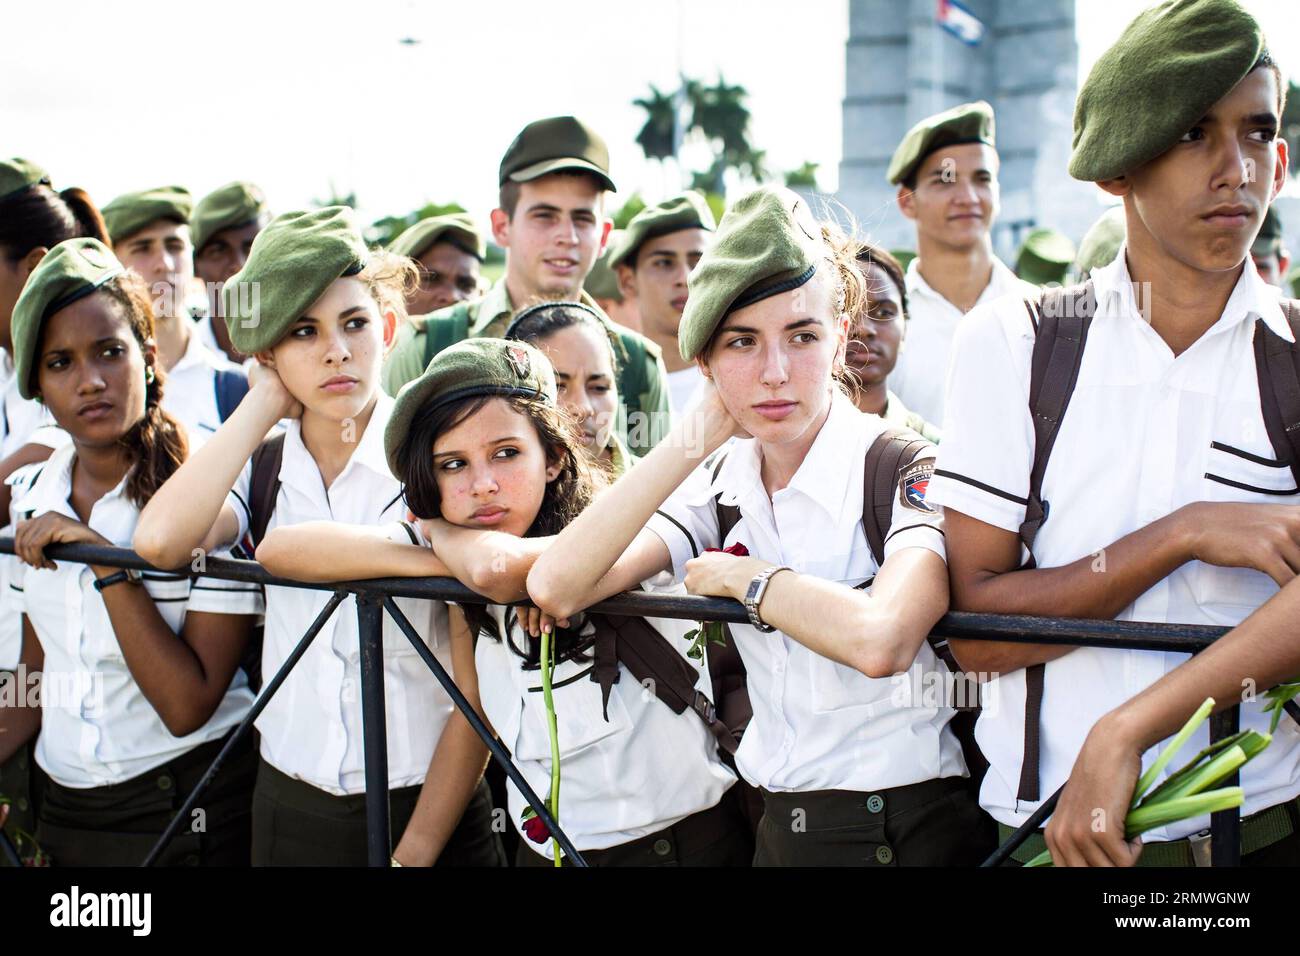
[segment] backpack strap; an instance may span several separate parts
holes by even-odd
[[[217,369],[214,374],[214,389],[220,422],[224,422],[228,420],[249,390],[247,375],[241,369]]]
[[[435,313],[427,318],[424,323],[425,341],[423,363],[425,368],[434,357],[448,347],[468,338],[469,322],[469,309],[465,303],[459,303],[446,314]]]
[[[864,486],[862,524],[870,549],[878,568],[884,563],[884,549],[892,521],[895,493],[902,470],[914,462],[918,455],[931,444],[917,434],[907,429],[886,429],[874,439],[865,456],[863,475]]]
[[[1033,544],[1050,511],[1049,502],[1042,500],[1042,485],[1051,452],[1077,381],[1095,302],[1093,287],[1090,280],[1079,287],[1045,289],[1038,303],[1025,301],[1036,333],[1032,359],[1029,401],[1035,436],[1034,458],[1031,470],[1025,520],[1018,529],[1021,542],[1029,553],[1024,568],[1035,568]],[[1040,745],[1041,711],[1046,665],[1038,664],[1026,668],[1026,689],[1024,747],[1017,799],[1036,803],[1040,798]]]
[[[697,715],[716,739],[720,748],[729,755],[734,755],[738,742],[728,727],[718,718],[713,703],[695,687],[699,674],[666,638],[643,618],[593,614],[589,616],[596,632],[596,660],[591,679],[601,685],[603,704],[606,708],[612,685],[618,681],[617,663],[621,663],[638,682],[652,689],[656,697],[677,715],[690,708]]]
[[[1287,462],[1296,481],[1300,486],[1300,348],[1275,333],[1261,318],[1256,321],[1254,333],[1254,352],[1261,406],[1267,434],[1278,458]],[[1294,338],[1300,343],[1300,303],[1290,299],[1282,299],[1281,304]]]
[[[261,444],[252,456],[252,471],[250,485],[250,510],[249,537],[254,550],[265,534],[274,510],[281,483],[279,476],[283,455],[285,433],[281,432]]]
[[[722,723],[728,727],[735,740],[739,740],[752,717],[752,705],[748,696],[746,671],[729,624],[723,623],[725,645],[706,642],[706,651],[714,700]],[[723,546],[730,532],[739,522],[741,515],[738,506],[721,504],[721,495],[714,498],[718,530],[718,543]],[[712,478],[716,480],[728,456],[724,449],[712,462]]]

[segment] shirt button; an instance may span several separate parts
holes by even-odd
[[[884,799],[877,794],[871,794],[866,801],[866,807],[870,813],[876,814],[881,812],[884,807]]]
[[[167,791],[171,789],[173,785],[171,778],[169,776],[163,775],[158,778],[157,783],[158,788],[163,791]]]
[[[665,839],[658,839],[653,845],[653,850],[655,854],[662,857],[670,854],[672,850],[672,846],[669,840]]]
[[[877,861],[882,865],[889,865],[893,862],[894,856],[892,849],[887,845],[882,845],[877,848],[875,854]]]

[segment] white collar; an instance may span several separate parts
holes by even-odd
[[[1280,305],[1279,291],[1261,279],[1249,254],[1245,259],[1242,273],[1229,298],[1219,319],[1205,334],[1211,334],[1231,328],[1242,322],[1261,318],[1272,331],[1288,342],[1295,341]],[[1092,276],[1098,307],[1097,316],[1140,316],[1134,295],[1126,258],[1127,244],[1124,243],[1112,263],[1093,271]]]
[[[384,450],[383,435],[396,401],[380,389],[370,418],[348,463],[340,474],[340,480],[355,466],[364,467],[383,478],[394,480]],[[319,470],[302,440],[300,419],[292,419],[286,423],[284,456],[282,460],[280,476],[282,481],[289,481],[305,472],[311,475],[311,481],[320,482]]]
[[[53,452],[41,468],[40,474],[28,492],[22,496],[21,511],[35,513],[57,512],[81,521],[70,504],[72,470],[76,455],[75,445],[70,442]],[[95,503],[95,507],[124,497],[126,486],[131,474],[130,469],[119,483]]]
[[[995,255],[991,257],[992,267],[989,280],[977,300],[977,304],[992,300],[1017,289],[1022,282],[1009,267]],[[904,278],[907,292],[909,296],[917,295],[934,298],[950,304],[949,300],[930,286],[919,271],[920,258],[912,260],[909,264]]]
[[[864,416],[847,398],[837,391],[832,398],[830,410],[811,447],[786,488],[799,491],[822,507],[833,518],[839,518],[851,497],[848,485],[853,469],[845,457],[846,450],[854,448]],[[723,505],[739,505],[747,495],[767,496],[761,480],[761,465],[758,441],[751,438],[733,442],[725,461],[710,484],[710,497],[719,497]]]

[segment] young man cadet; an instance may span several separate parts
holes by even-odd
[[[918,256],[907,266],[906,280],[911,318],[907,345],[891,378],[891,386],[914,413],[942,428],[944,417],[944,387],[953,336],[963,316],[975,306],[1012,292],[1030,296],[1032,288],[1018,281],[1012,271],[993,254],[989,230],[999,211],[998,156],[995,147],[994,118],[991,106],[981,101],[961,105],[918,122],[906,135],[895,152],[888,171],[889,182],[898,186],[897,202],[902,214],[916,223]]]
[[[270,214],[263,192],[256,185],[246,182],[232,182],[207,195],[196,204],[191,221],[195,274],[204,284],[208,307],[207,316],[199,319],[196,330],[200,341],[217,355],[237,364],[247,361],[231,344],[227,327],[219,312],[222,285],[244,266],[256,235],[270,222]]]
[[[540,300],[578,300],[595,308],[595,302],[581,288],[613,225],[605,216],[606,193],[616,189],[608,171],[608,151],[602,138],[571,115],[538,120],[525,127],[506,150],[499,171],[499,207],[492,212],[493,239],[506,250],[506,273],[482,298],[445,309],[401,330],[384,367],[384,387],[391,395],[423,372],[434,353],[469,336],[501,336],[517,311]],[[668,428],[669,407],[666,374],[659,348],[643,336],[611,324],[619,353],[618,386],[623,410],[618,427],[632,453],[643,455]]]
[[[1271,285],[1281,287],[1290,265],[1290,256],[1283,243],[1283,225],[1280,216],[1274,207],[1270,206],[1251,249],[1251,256],[1261,278]]]
[[[1277,137],[1283,95],[1257,23],[1232,0],[1171,0],[1140,14],[1094,67],[1077,100],[1070,174],[1123,199],[1127,239],[1112,263],[1091,272],[1092,296],[1044,293],[1036,307],[1011,297],[978,309],[959,329],[949,384],[949,420],[927,497],[945,510],[953,605],[960,610],[1232,626],[1246,619],[1300,568],[1300,498],[1282,418],[1264,410],[1279,394],[1257,374],[1256,349],[1281,349],[1288,362],[1294,337],[1275,292],[1261,280],[1247,254],[1265,211],[1284,181],[1288,150]],[[982,712],[976,740],[990,762],[980,801],[1007,833],[1065,781],[1090,730],[1107,713],[1138,695],[1144,720],[1097,724],[1106,753],[1124,759],[1085,763],[1082,799],[1062,800],[1056,812],[1058,863],[1132,863],[1136,853],[1123,839],[1123,822],[1139,766],[1155,758],[1151,746],[1183,723],[1207,694],[1202,659],[1152,651],[958,641],[952,647],[966,670],[992,674],[997,705]],[[1300,788],[1300,733],[1285,721],[1264,753],[1243,768],[1243,863],[1300,864],[1296,801]],[[1148,832],[1143,864],[1188,865],[1204,857],[1206,816]],[[1243,693],[1219,657],[1215,697],[1225,706]],[[1269,718],[1256,701],[1241,706],[1241,727],[1267,731]],[[1035,836],[1015,856],[1021,863],[1044,846]],[[1247,669],[1265,690],[1266,668]],[[1209,743],[1203,728],[1190,753]],[[1094,833],[1096,806],[1108,813]]]
[[[684,414],[704,380],[696,364],[681,358],[678,341],[678,329],[688,297],[687,278],[705,251],[716,224],[708,204],[700,194],[689,191],[642,210],[630,222],[618,246],[611,249],[608,262],[617,272],[620,290],[625,298],[635,302],[642,322],[642,330],[661,350],[667,370],[671,404],[674,415]]]
[[[111,201],[102,211],[115,254],[124,266],[137,272],[148,284],[153,305],[158,360],[167,376],[162,406],[185,426],[191,442],[201,442],[218,428],[247,391],[246,375],[237,366],[210,351],[201,341],[185,302],[192,278],[194,259],[189,223],[193,205],[189,191],[173,186],[126,194]]]
[[[602,311],[621,327],[641,332],[642,325],[636,302],[625,297],[620,290],[617,273],[609,266],[610,253],[621,243],[623,230],[615,229],[610,231],[605,250],[598,258],[583,284],[584,290],[595,300]]]
[[[415,260],[420,270],[420,285],[406,299],[408,316],[422,316],[479,296],[480,268],[486,254],[485,241],[471,218],[464,212],[425,218],[406,229],[390,243],[389,250]]]

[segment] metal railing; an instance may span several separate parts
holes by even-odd
[[[389,821],[386,718],[384,700],[382,623],[384,613],[390,616],[532,808],[539,815],[574,866],[587,865],[540,798],[394,602],[395,597],[492,604],[452,578],[380,578],[351,582],[309,583],[276,577],[254,561],[207,557],[202,575],[217,579],[331,592],[331,597],[276,673],[266,680],[251,707],[142,864],[151,866],[178,832],[207,787],[346,596],[356,597],[360,648],[361,696],[366,794],[368,863],[372,866],[389,866],[392,848]],[[1229,631],[1228,627],[951,612],[935,624],[934,635],[950,638],[1196,653]],[[605,614],[748,623],[743,604],[728,599],[628,592],[595,605],[591,610]],[[50,545],[45,551],[52,559],[142,570],[159,570],[130,550],[90,545]],[[1236,866],[1240,861],[1240,815],[1236,808],[1211,815],[1211,865]],[[1060,794],[1058,789],[984,864],[993,866],[1007,859],[1050,815]],[[1235,733],[1240,719],[1238,704],[1211,719],[1212,742]],[[0,537],[0,554],[13,554],[13,537]],[[1223,785],[1237,785],[1236,774]],[[15,858],[11,844],[2,851]],[[0,830],[0,845],[9,843]]]

